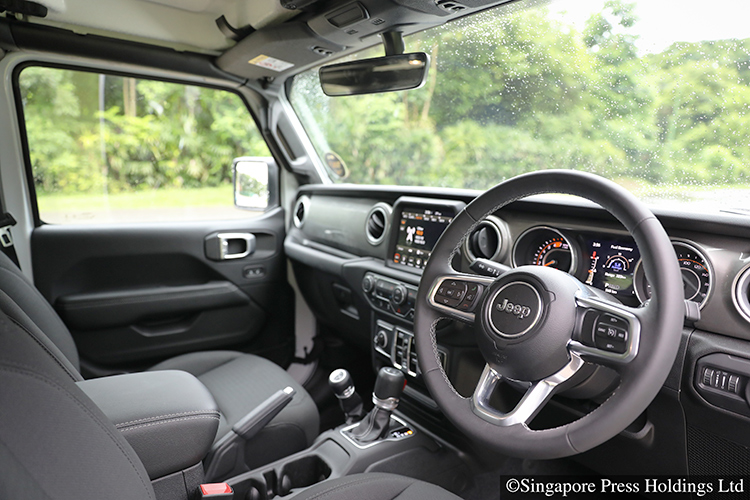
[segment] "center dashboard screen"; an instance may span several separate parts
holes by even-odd
[[[635,268],[640,258],[640,253],[633,240],[614,240],[589,237],[586,242],[589,255],[589,263],[585,283],[617,297],[627,304],[632,306],[636,302],[634,286],[634,274]]]
[[[424,269],[427,261],[431,254],[436,242],[453,219],[455,213],[446,208],[440,208],[404,207],[400,213],[398,231],[395,248],[392,255],[392,263],[416,269]]]

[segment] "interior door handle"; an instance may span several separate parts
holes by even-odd
[[[218,261],[243,258],[251,254],[255,251],[256,243],[255,235],[251,233],[215,233],[205,238],[205,251],[207,258]]]

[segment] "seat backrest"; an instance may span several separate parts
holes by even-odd
[[[76,345],[70,332],[57,313],[30,281],[24,276],[18,268],[4,253],[0,252],[0,290],[7,296],[4,300],[0,300],[0,309],[20,325],[30,331],[45,332],[42,336],[53,344],[72,366],[75,371],[80,371],[80,363]],[[18,307],[11,307],[13,303]]]
[[[156,498],[146,471],[133,449],[105,416],[75,384],[76,379],[34,335],[0,311],[0,472],[0,500],[28,498],[58,500],[99,500],[104,498],[122,500],[146,500]]]

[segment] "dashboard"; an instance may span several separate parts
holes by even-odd
[[[665,211],[655,211],[670,237],[682,274],[686,314],[681,351],[661,392],[647,412],[613,443],[587,453],[590,466],[603,473],[637,473],[642,469],[665,474],[750,472],[750,329],[750,221],[738,215],[694,215]],[[409,382],[404,397],[404,411],[434,432],[449,433],[451,428],[423,386],[413,339],[414,308],[421,274],[438,239],[450,222],[478,193],[468,191],[388,187],[320,186],[301,188],[294,211],[295,219],[284,244],[301,290],[318,320],[342,339],[370,352],[374,369],[387,365],[403,370]],[[634,308],[650,299],[650,288],[640,252],[632,237],[613,216],[594,204],[576,199],[534,197],[514,202],[477,223],[454,258],[453,267],[461,272],[491,275],[493,263],[514,267],[533,265],[554,267]],[[438,331],[437,354],[458,393],[470,397],[484,364],[470,327],[455,321]],[[586,387],[566,393],[552,405],[560,414],[579,415],[594,408],[603,388]],[[456,308],[473,297],[469,290],[461,292]],[[539,414],[553,426],[563,417]],[[741,457],[727,466],[726,455]],[[299,206],[304,213],[298,222]]]

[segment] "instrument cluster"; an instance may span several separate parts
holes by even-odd
[[[533,265],[552,267],[574,275],[586,284],[615,296],[626,305],[635,306],[649,299],[651,295],[651,288],[645,273],[639,249],[630,236],[617,236],[610,234],[559,229],[547,226],[535,226],[525,231],[516,239],[512,250],[511,261],[512,266]],[[672,243],[681,269],[685,299],[698,303],[701,309],[711,293],[713,274],[710,262],[698,245],[690,241],[673,239]]]

